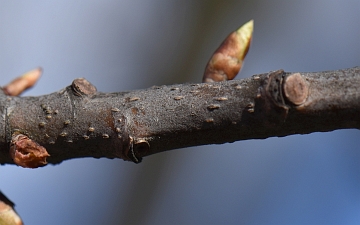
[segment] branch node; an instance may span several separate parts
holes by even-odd
[[[143,155],[147,155],[146,154],[150,149],[150,145],[148,141],[147,141],[143,138],[139,138],[134,141],[134,150],[135,154],[140,156],[140,159]]]
[[[129,151],[127,151],[126,157],[132,161],[137,164],[141,162],[142,161],[142,157],[147,155],[150,149],[150,145],[148,141],[147,141],[143,138],[134,138],[130,136],[129,138],[130,140],[129,147]]]
[[[282,85],[285,74],[284,70],[279,70],[272,72],[268,75],[267,84],[265,89],[267,94],[276,106],[283,107],[285,106],[285,103],[282,90]]]
[[[256,102],[254,111],[251,107],[247,107],[250,109],[250,113],[255,111],[259,112],[263,112],[262,118],[272,124],[276,124],[280,122],[284,122],[288,114],[289,108],[288,104],[287,106],[282,92],[284,76],[287,74],[282,70],[276,70],[278,71],[270,72],[267,76],[260,87],[258,89],[258,93],[256,94],[255,101]]]

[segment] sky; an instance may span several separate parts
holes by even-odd
[[[114,92],[146,88],[155,85],[200,82],[206,64],[212,53],[229,33],[251,19],[255,22],[253,41],[243,68],[237,79],[280,69],[290,72],[310,72],[341,69],[360,66],[360,28],[359,1],[342,0],[291,1],[279,0],[230,1],[209,0],[189,1],[162,0],[144,1],[132,0],[46,1],[42,0],[28,1],[15,0],[3,2],[0,11],[0,85],[4,85],[17,76],[38,66],[44,69],[43,76],[34,88],[23,95],[36,96],[52,93],[70,85],[75,78],[84,77],[103,92]],[[33,170],[10,165],[0,166],[0,190],[16,204],[16,209],[27,225],[36,224],[263,224],[360,224],[359,130],[350,129],[323,133],[317,133],[259,140],[251,140],[219,145],[211,145],[179,149],[147,157],[138,165],[118,159],[75,159]]]

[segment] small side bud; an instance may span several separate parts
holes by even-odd
[[[47,164],[46,159],[46,158],[50,156],[44,147],[35,142],[25,135],[21,134],[15,134],[12,138],[10,146],[10,154],[15,163],[19,166],[26,168],[36,168],[44,166]]]
[[[19,95],[26,90],[30,88],[38,81],[41,76],[42,72],[42,68],[39,67],[26,73],[10,82],[9,84],[4,87],[3,86],[3,90],[6,95],[13,96],[17,96]]]
[[[14,208],[15,204],[7,198],[4,194],[0,192],[0,224],[3,225],[23,225],[23,223],[21,219],[17,213]]]

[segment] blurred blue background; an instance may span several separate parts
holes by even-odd
[[[200,82],[205,65],[213,52],[228,34],[250,19],[255,19],[255,28],[253,42],[239,78],[283,68],[287,71],[318,71],[339,69],[360,66],[360,1],[354,0],[333,1],[329,0],[299,1],[274,0],[232,1],[209,0],[189,1],[162,0],[142,1],[135,0],[71,1],[22,1],[2,1],[0,9],[0,62],[1,86],[17,76],[38,66],[45,68],[43,76],[36,86],[24,95],[42,95],[56,91],[70,84],[74,78],[85,77],[95,85],[99,91],[112,92],[145,88],[156,85],[191,82]],[[341,130],[333,132],[244,141],[229,144],[204,146],[175,150],[147,157],[138,165],[117,159],[76,159],[34,170],[8,165],[0,167],[0,189],[17,204],[16,208],[27,225],[40,224],[268,224],[360,224],[360,132],[356,130]]]

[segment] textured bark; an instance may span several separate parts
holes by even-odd
[[[218,144],[248,139],[261,139],[274,136],[284,136],[294,134],[303,134],[320,131],[321,132],[347,128],[360,128],[360,67],[343,70],[311,73],[286,73],[281,70],[264,74],[256,75],[246,79],[207,84],[185,84],[155,87],[144,90],[116,93],[98,93],[95,87],[83,79],[76,79],[72,85],[52,94],[36,97],[9,97],[2,93],[0,97],[0,113],[3,118],[0,122],[0,164],[14,163],[9,153],[10,144],[14,135],[22,134],[46,149],[50,156],[46,159],[50,163],[58,163],[67,159],[83,157],[95,157],[120,158],[140,163],[142,157],[167,150],[199,145]]]

